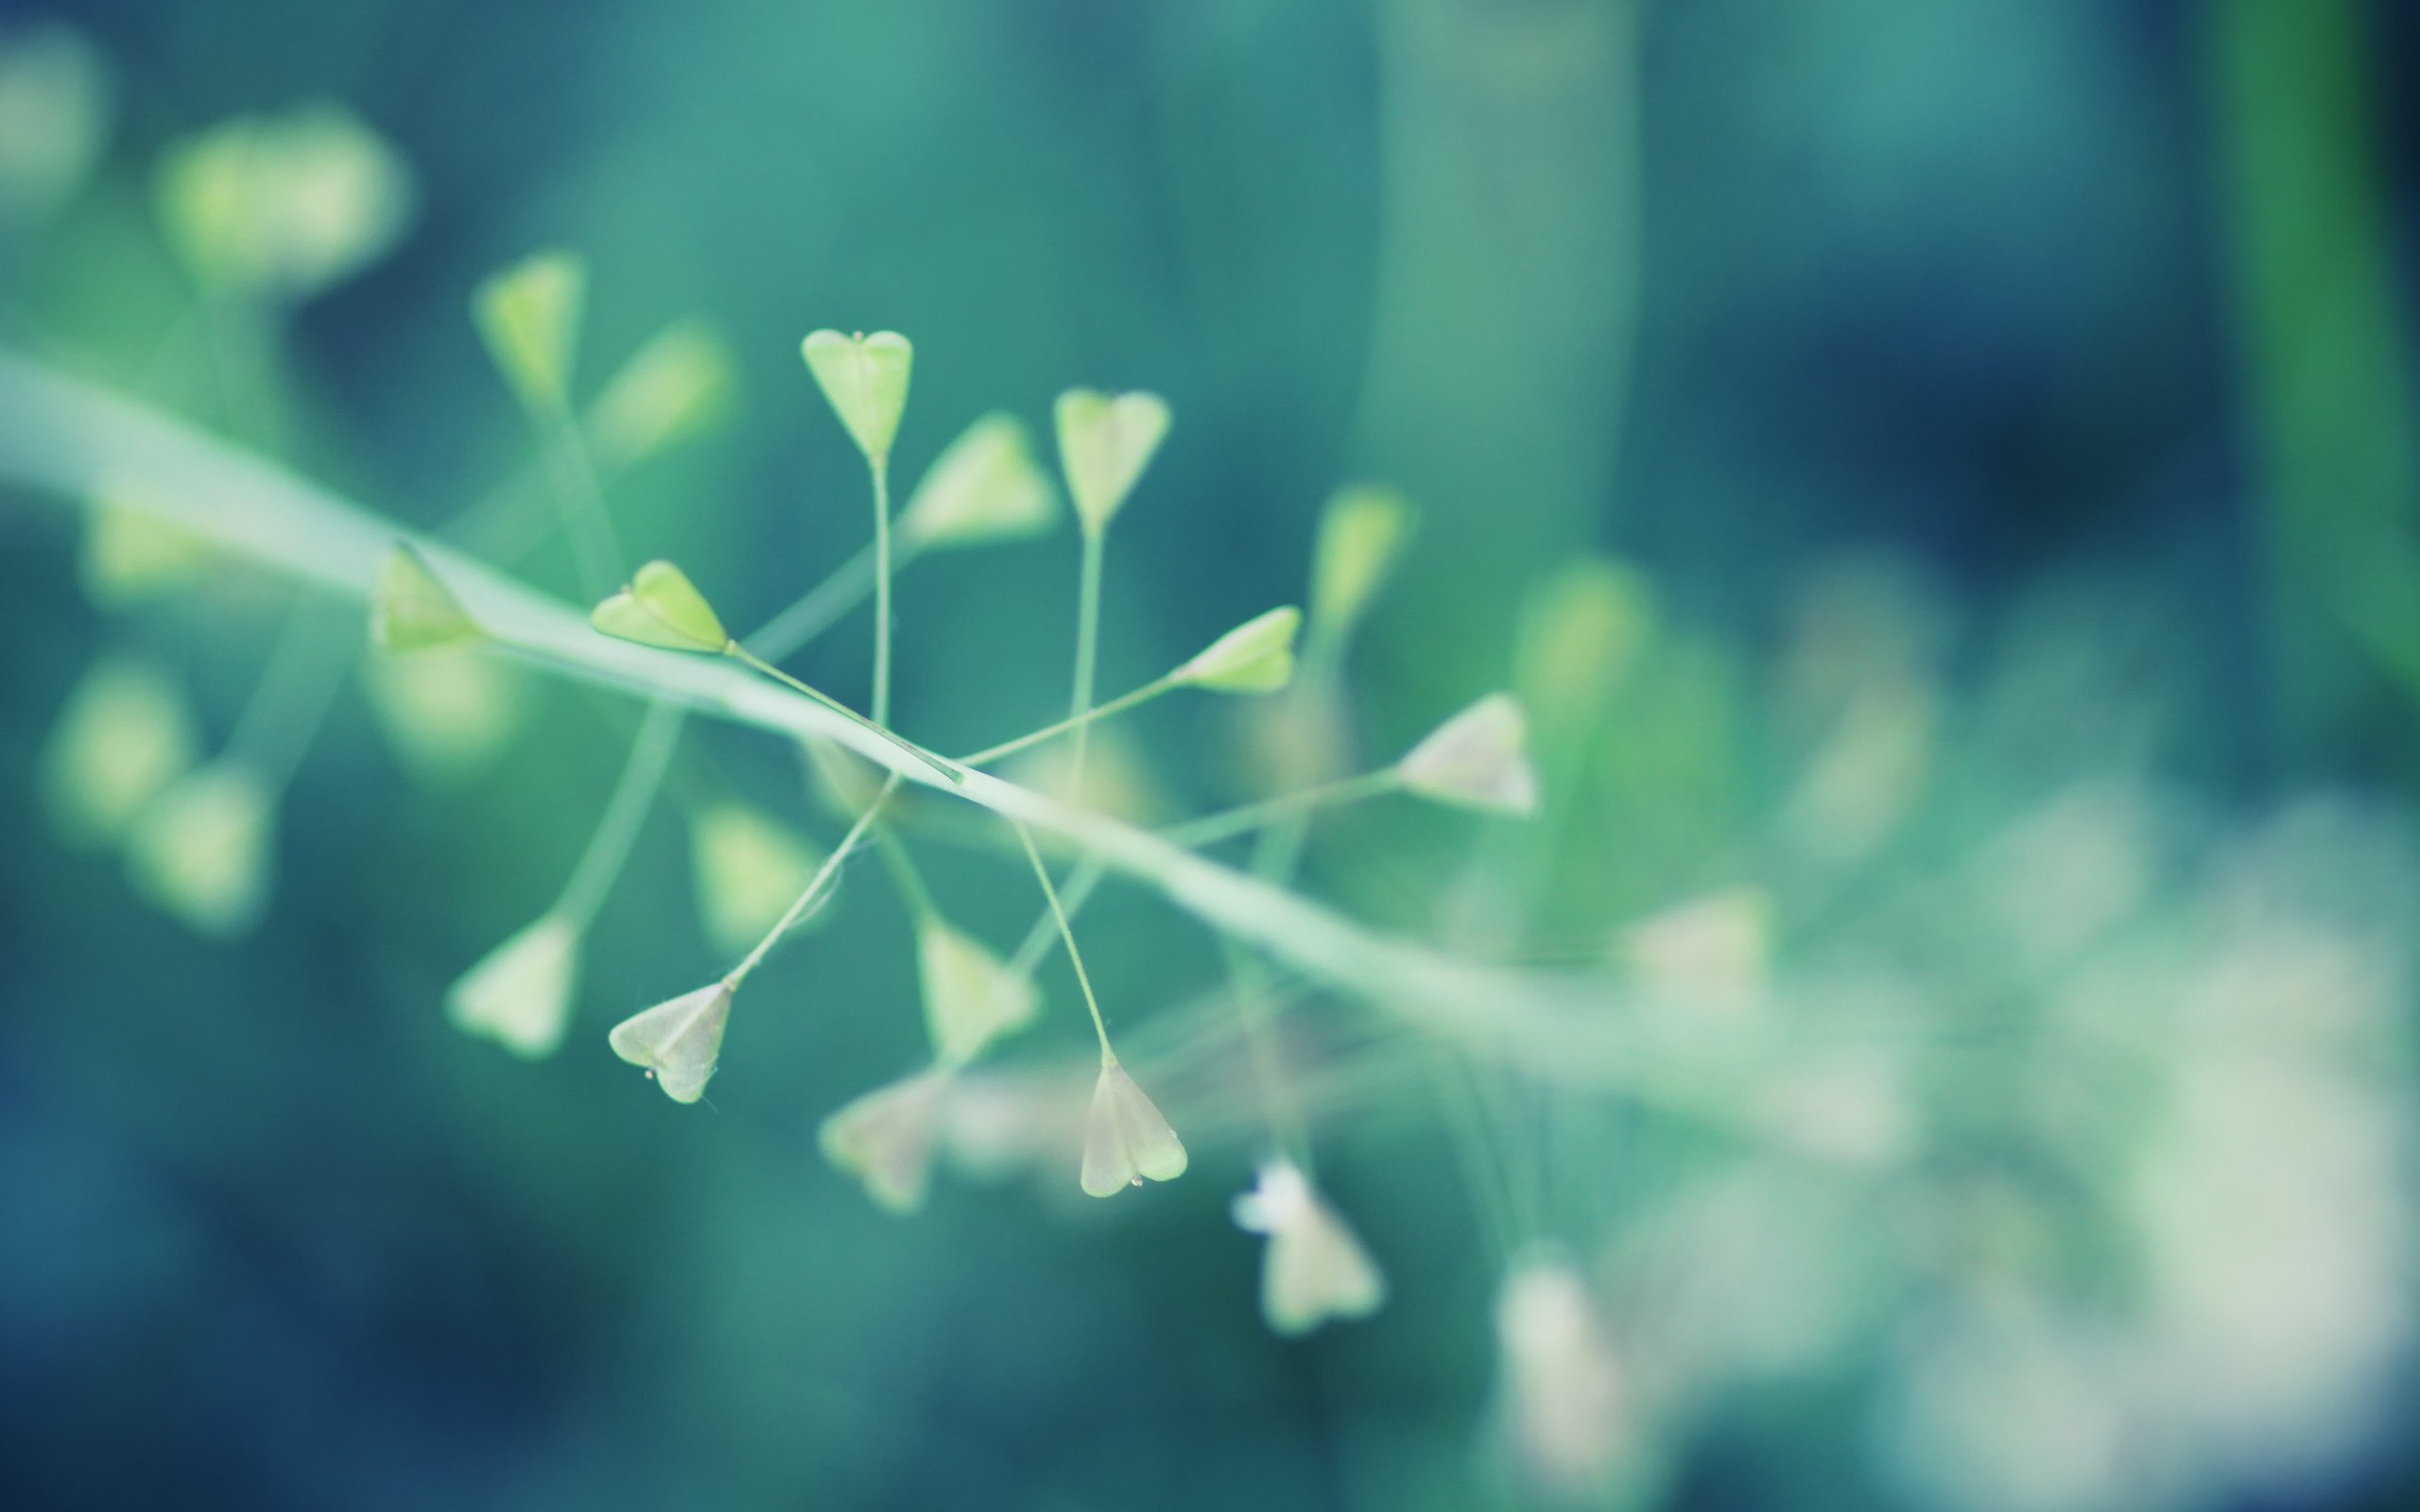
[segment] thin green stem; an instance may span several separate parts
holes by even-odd
[[[887,457],[870,458],[875,517],[875,584],[876,614],[873,704],[873,719],[877,726],[889,726],[892,624],[890,527]]]
[[[555,911],[584,927],[592,920],[621,872],[672,759],[686,720],[686,711],[675,702],[661,698],[651,701],[614,791],[592,836],[561,894]]]
[[[1104,1068],[1116,1064],[1103,1018],[1072,930],[1068,915],[1030,834],[1023,823],[1011,819],[1046,897],[1087,1005],[1099,1041]]]
[[[928,765],[954,784],[961,783],[964,776],[949,762],[926,750],[769,662],[735,641],[727,642],[722,654],[781,682],[880,736]]]
[[[893,826],[880,824],[873,831],[875,845],[913,922],[921,926],[938,919],[939,911],[932,895],[906,846],[899,838]]]
[[[285,624],[227,742],[224,755],[252,770],[273,789],[283,789],[302,762],[351,663],[356,638],[337,626],[336,610],[343,608],[347,626],[358,621],[349,608],[310,596],[287,610]]]
[[[861,604],[873,590],[875,553],[871,543],[826,576],[823,579],[760,627],[740,639],[755,653],[776,662],[789,657]],[[893,572],[902,569],[920,553],[911,539],[894,554]]]
[[[1084,801],[1083,782],[1089,726],[1080,722],[1093,703],[1097,659],[1100,593],[1103,569],[1104,539],[1102,530],[1087,526],[1083,533],[1078,630],[1070,719],[1077,721],[1071,769],[1070,795],[1076,803]]]
[[[1044,728],[957,760],[960,765],[982,766],[1073,730],[1080,730],[1096,721],[1114,715],[1161,696],[1179,685],[1169,677],[1164,677],[1116,698]]]
[[[1314,810],[1355,802],[1400,790],[1401,774],[1392,766],[1231,809],[1170,827],[1160,832],[1166,839],[1195,850],[1246,833],[1272,826],[1275,821],[1299,818]],[[1290,871],[1290,863],[1282,869]]]
[[[545,411],[532,410],[530,420],[539,447],[546,457],[553,487],[573,546],[575,561],[585,595],[593,602],[608,597],[623,580],[622,554],[605,506],[601,483],[579,420],[567,403],[558,403]]]
[[[894,771],[838,843],[812,875],[807,885],[777,923],[723,980],[725,986],[735,992],[770,951],[804,917],[872,825],[903,779]]]

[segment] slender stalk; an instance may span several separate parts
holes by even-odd
[[[1116,714],[1163,695],[1178,685],[1171,678],[1163,678],[1117,697],[1051,725],[957,760],[960,765],[982,766],[1073,730],[1080,731],[1094,722]]]
[[[786,685],[885,739],[928,765],[955,784],[963,781],[962,773],[947,762],[790,675],[734,641],[726,644],[724,654]]]
[[[890,528],[887,456],[870,459],[875,518],[875,595],[876,605],[875,653],[873,692],[873,720],[877,726],[889,726],[892,621]]]
[[[672,759],[687,718],[685,710],[668,699],[651,700],[614,791],[595,831],[560,896],[555,911],[584,927],[592,920],[623,868]]]
[[[920,926],[938,919],[939,912],[930,891],[904,843],[900,840],[892,825],[879,825],[873,832],[876,847],[912,920]]]
[[[1160,833],[1173,843],[1195,850],[1251,831],[1267,829],[1279,820],[1298,818],[1317,809],[1355,802],[1400,790],[1402,779],[1392,766],[1231,809],[1164,829]]]
[[[1092,707],[1098,647],[1099,603],[1103,563],[1104,539],[1101,530],[1086,527],[1083,538],[1078,630],[1070,719],[1076,722],[1069,794],[1080,804],[1085,799],[1083,781],[1088,741],[1088,726],[1081,722]]]
[[[272,788],[283,789],[299,766],[341,683],[358,642],[333,623],[339,606],[315,597],[294,605],[226,743],[225,755],[254,772]]]
[[[583,593],[593,602],[610,595],[623,579],[621,550],[605,506],[601,483],[579,420],[567,404],[557,404],[547,412],[532,412],[530,419],[538,444],[546,458],[558,505],[571,540]]]
[[[1018,835],[1045,895],[1085,1000],[1099,1041],[1104,1068],[1117,1064],[1089,976],[1073,935],[1067,913],[1029,833],[1022,823],[1011,818],[1011,824]]]
[[[895,770],[824,861],[812,875],[807,885],[777,923],[723,980],[725,987],[735,992],[772,949],[807,913],[875,819],[903,779]]]

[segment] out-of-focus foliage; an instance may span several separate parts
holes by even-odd
[[[630,638],[713,654],[734,635],[852,707],[873,704],[867,460],[885,464],[898,511],[893,722],[932,751],[976,750],[1066,714],[1082,536],[1103,542],[1098,693],[1196,683],[1000,768],[1149,826],[1279,799],[1219,859],[1548,993],[1450,1017],[1321,986],[942,795],[900,794],[868,850],[839,844],[883,792],[866,764],[566,684],[473,644],[382,655],[360,614],[166,526],[141,490],[0,490],[0,1438],[9,1505],[236,1500],[251,1505],[1918,1506],[1973,1512],[2393,1503],[2409,1486],[2420,1183],[2413,1178],[2416,566],[2411,16],[2354,0],[2084,8],[2010,0],[1481,0],[587,8],[144,1],[0,25],[0,352],[99,381],[582,604]],[[403,555],[382,604],[394,641],[469,640],[441,572]],[[735,996],[807,874],[827,876],[804,933]],[[1064,894],[1086,980],[1047,921],[1034,867]]]

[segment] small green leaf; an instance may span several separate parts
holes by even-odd
[[[682,320],[663,330],[643,346],[612,379],[592,409],[588,429],[601,462],[612,468],[624,468],[685,441],[717,424],[730,410],[736,385],[733,358],[721,337],[700,320]]]
[[[962,1065],[976,1059],[994,1040],[1025,1027],[1037,1015],[1040,996],[1030,980],[1009,970],[1008,964],[977,941],[938,919],[928,919],[918,927],[918,961],[927,1027],[937,1057],[948,1065]]]
[[[152,664],[130,656],[112,655],[95,662],[73,692],[44,749],[42,771],[46,812],[62,841],[80,848],[96,848],[117,842],[149,803],[196,762],[198,743],[191,715],[181,686]]]
[[[490,276],[476,289],[474,300],[475,321],[493,361],[522,404],[534,411],[553,412],[566,404],[582,323],[586,279],[584,260],[568,251],[553,250],[534,254]]]
[[[372,642],[389,652],[405,652],[461,644],[481,639],[483,633],[453,593],[441,580],[424,558],[407,543],[398,542],[381,566],[372,601],[371,627]]]
[[[1106,1199],[1145,1177],[1161,1182],[1175,1179],[1185,1171],[1189,1160],[1184,1144],[1151,1101],[1117,1062],[1112,1060],[1102,1066],[1089,1111],[1080,1179],[1083,1192]]]
[[[1525,816],[1534,814],[1538,801],[1538,782],[1527,755],[1526,721],[1519,704],[1510,694],[1498,693],[1486,696],[1439,726],[1397,764],[1396,770],[1406,789],[1441,801]]]
[[[927,469],[898,522],[905,538],[920,546],[957,548],[1032,536],[1051,528],[1059,519],[1056,492],[1034,458],[1025,426],[1008,414],[993,414],[975,421]]]
[[[821,860],[817,849],[794,830],[748,804],[725,799],[703,810],[692,823],[691,841],[701,924],[708,942],[719,954],[742,954],[776,924]]]
[[[1278,1334],[1296,1337],[1330,1319],[1354,1319],[1369,1315],[1382,1306],[1387,1293],[1383,1276],[1349,1226],[1324,1202],[1297,1166],[1280,1158],[1262,1165],[1254,1191],[1236,1199],[1233,1211],[1238,1227],[1270,1237],[1264,1257],[1261,1301],[1265,1321]]]
[[[1394,489],[1374,485],[1359,485],[1340,490],[1324,508],[1319,527],[1312,577],[1311,616],[1323,634],[1345,635],[1357,624],[1390,572],[1413,526],[1410,505]]]
[[[648,1008],[616,1025],[608,1036],[612,1049],[624,1061],[646,1069],[673,1101],[685,1104],[697,1103],[716,1070],[733,993],[728,984],[717,982]]]
[[[1290,680],[1294,667],[1293,644],[1302,618],[1299,609],[1288,606],[1270,610],[1227,632],[1171,674],[1172,681],[1228,693],[1259,693],[1281,689]]]
[[[1171,421],[1167,404],[1158,395],[1137,391],[1113,397],[1094,390],[1075,389],[1062,393],[1056,404],[1056,421],[1063,468],[1075,508],[1086,531],[1096,535],[1106,529],[1158,449]]]
[[[372,711],[385,735],[415,778],[437,787],[455,784],[485,765],[515,734],[527,703],[525,673],[471,646],[456,646],[402,657],[376,655],[364,660],[362,674]]]
[[[605,635],[667,649],[720,654],[731,641],[714,610],[681,570],[669,561],[657,560],[641,567],[628,587],[598,604],[592,611],[592,625]]]
[[[874,1202],[890,1212],[905,1214],[921,1210],[926,1197],[938,1117],[950,1078],[949,1071],[936,1067],[866,1093],[825,1118],[819,1130],[819,1145],[829,1163],[860,1180]]]
[[[275,794],[260,777],[241,765],[224,761],[195,770],[167,787],[142,814],[128,838],[128,862],[135,885],[146,897],[199,934],[217,938],[234,937],[256,926],[268,900]]]
[[[493,1040],[519,1057],[534,1059],[551,1056],[561,1044],[569,1022],[579,981],[581,931],[572,919],[550,913],[507,938],[456,981],[446,994],[445,1006],[450,1021],[464,1033]]]
[[[138,494],[125,485],[108,485],[93,500],[79,558],[79,579],[89,599],[105,609],[121,609],[195,581],[206,568],[213,551],[208,542],[185,528],[162,518],[158,510],[145,507]]]
[[[831,330],[819,330],[806,336],[802,345],[804,359],[828,402],[868,460],[877,465],[886,462],[908,396],[913,352],[908,339],[893,332],[849,335]]]

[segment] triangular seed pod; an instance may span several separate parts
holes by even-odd
[[[728,983],[717,982],[646,1009],[616,1025],[608,1036],[612,1049],[624,1061],[647,1069],[672,1100],[685,1104],[697,1103],[716,1070],[733,992]]]
[[[871,335],[848,335],[833,330],[820,330],[805,337],[801,347],[806,365],[832,407],[869,461],[877,465],[887,460],[908,398],[913,357],[911,343],[895,332],[878,332]]]
[[[508,937],[457,980],[445,996],[447,1018],[462,1032],[493,1040],[517,1056],[534,1059],[551,1056],[561,1044],[572,1012],[578,986],[581,932],[573,919],[550,913]]]
[[[959,548],[1027,537],[1050,529],[1060,517],[1056,492],[1035,459],[1024,425],[1007,414],[991,414],[973,422],[927,469],[898,519],[904,539],[927,548]]]
[[[672,650],[719,654],[731,644],[727,631],[711,606],[681,570],[669,561],[656,560],[642,566],[626,588],[597,604],[590,614],[593,626],[604,635]]]
[[[1523,816],[1534,814],[1538,800],[1538,782],[1527,755],[1526,721],[1519,704],[1510,694],[1496,693],[1484,697],[1439,726],[1398,763],[1396,770],[1406,789],[1441,801]]]
[[[409,544],[398,542],[382,564],[372,598],[371,627],[372,642],[389,652],[408,652],[475,642],[483,633],[456,596],[437,576],[425,558]]]
[[[1228,693],[1261,693],[1281,689],[1290,680],[1294,667],[1293,646],[1302,617],[1300,610],[1289,606],[1268,611],[1227,632],[1171,674],[1171,681]]]
[[[1102,1066],[1090,1107],[1080,1179],[1084,1193],[1106,1199],[1145,1177],[1159,1181],[1172,1180],[1184,1173],[1189,1160],[1184,1144],[1151,1101],[1119,1064],[1113,1059]]]
[[[581,328],[586,282],[584,262],[577,255],[563,250],[537,253],[494,273],[480,284],[474,297],[474,319],[493,361],[522,403],[533,410],[554,410],[566,404]]]
[[[1063,469],[1075,507],[1087,532],[1097,534],[1106,529],[1154,455],[1167,430],[1170,417],[1166,402],[1153,393],[1134,392],[1112,396],[1085,388],[1063,392],[1057,402],[1055,415]]]

